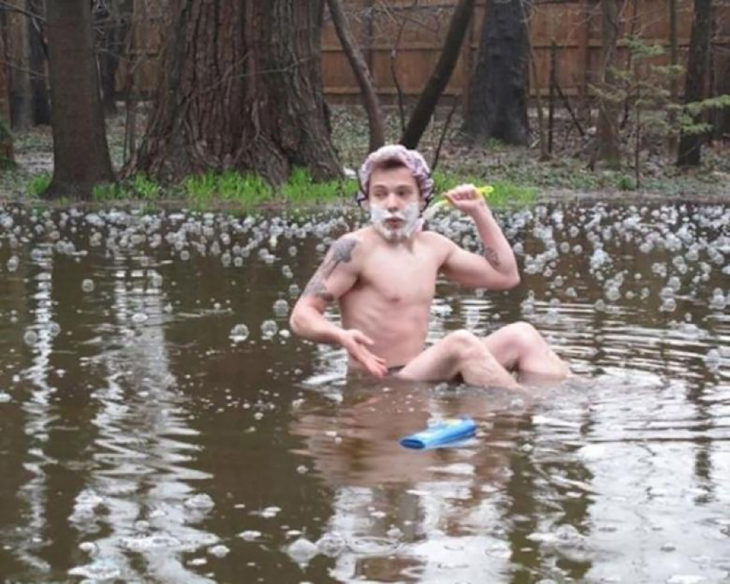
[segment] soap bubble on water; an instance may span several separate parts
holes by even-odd
[[[37,332],[31,329],[29,329],[24,333],[23,338],[25,344],[29,346],[33,346],[37,343],[39,338]]]
[[[258,539],[262,536],[262,532],[255,530],[244,530],[238,534],[238,537],[246,541],[254,541]]]
[[[725,297],[721,288],[715,288],[711,299],[709,303],[709,308],[712,310],[724,310],[726,306],[727,302]]]
[[[662,305],[660,307],[660,312],[672,312],[677,309],[677,304],[676,300],[672,297],[668,297],[663,299]]]
[[[131,321],[136,324],[140,324],[143,323],[149,319],[148,315],[143,312],[136,312],[138,313],[134,313],[131,317]]]
[[[120,568],[111,558],[100,558],[88,565],[74,567],[68,570],[68,574],[75,576],[79,576],[88,579],[84,581],[94,581],[115,580],[121,577],[122,573]]]
[[[273,310],[276,316],[281,317],[286,316],[289,310],[289,306],[285,299],[279,299],[274,302],[273,306]]]
[[[97,555],[98,551],[98,547],[95,542],[88,541],[84,541],[79,544],[79,550],[92,556]]]
[[[230,553],[230,549],[226,546],[222,544],[218,544],[208,549],[208,553],[213,556],[219,558],[223,558]]]
[[[707,368],[712,371],[716,371],[719,370],[722,358],[719,350],[715,348],[711,348],[706,354],[704,358],[704,362]]]
[[[313,543],[305,538],[299,538],[287,547],[286,552],[295,562],[301,565],[305,565],[319,553],[318,547]]]
[[[81,288],[83,292],[89,293],[93,291],[95,287],[95,284],[93,280],[89,279],[84,279],[81,284]]]
[[[189,498],[184,501],[184,506],[191,509],[203,510],[207,510],[212,509],[215,505],[211,497],[204,493],[200,493]]]
[[[621,295],[618,287],[614,286],[608,286],[605,291],[605,295],[608,300],[613,302],[619,299]]]
[[[278,330],[278,326],[275,321],[271,320],[265,320],[261,325],[262,338],[266,339],[270,339],[276,334]]]
[[[676,276],[671,276],[667,282],[667,286],[676,292],[677,291],[681,288],[681,283],[680,279]]]
[[[664,286],[661,290],[659,294],[661,298],[665,300],[674,298],[674,289],[668,286]]]
[[[335,532],[324,533],[315,544],[319,552],[328,557],[336,557],[344,551],[345,547],[345,540],[341,535]]]
[[[231,330],[229,334],[229,338],[235,343],[239,343],[244,341],[248,338],[249,334],[249,330],[246,324],[236,324]]]

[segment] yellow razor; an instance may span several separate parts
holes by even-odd
[[[441,198],[429,206],[424,212],[423,217],[427,220],[432,218],[435,214],[437,212],[451,205],[450,201],[442,196]],[[483,185],[476,188],[476,192],[480,194],[483,198],[487,199],[489,195],[494,189],[494,187],[490,185]]]

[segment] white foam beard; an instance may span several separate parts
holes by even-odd
[[[395,242],[409,239],[417,229],[419,222],[419,207],[418,203],[410,203],[402,211],[393,213],[377,206],[370,206],[370,215],[373,226],[387,241]],[[390,219],[398,219],[402,221],[401,225],[394,229],[389,227],[386,223]]]

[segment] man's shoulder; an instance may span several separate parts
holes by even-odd
[[[421,241],[428,245],[433,246],[441,246],[452,245],[453,243],[450,239],[439,233],[429,230],[425,230],[418,234]]]
[[[371,245],[371,237],[368,231],[367,227],[345,233],[336,239],[332,244],[330,249],[335,258],[341,261],[352,262],[356,262],[362,259]]]
[[[367,226],[345,233],[338,238],[333,245],[343,245],[343,243],[354,248],[355,247],[362,248],[367,247],[373,243],[373,238],[372,227]]]

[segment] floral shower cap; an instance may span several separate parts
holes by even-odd
[[[368,155],[358,172],[359,188],[355,196],[356,202],[360,205],[367,199],[370,178],[374,168],[383,161],[390,160],[397,160],[402,162],[411,172],[418,186],[420,193],[427,205],[433,194],[434,181],[431,177],[429,167],[422,155],[417,150],[410,150],[399,144],[389,144],[381,147]]]

